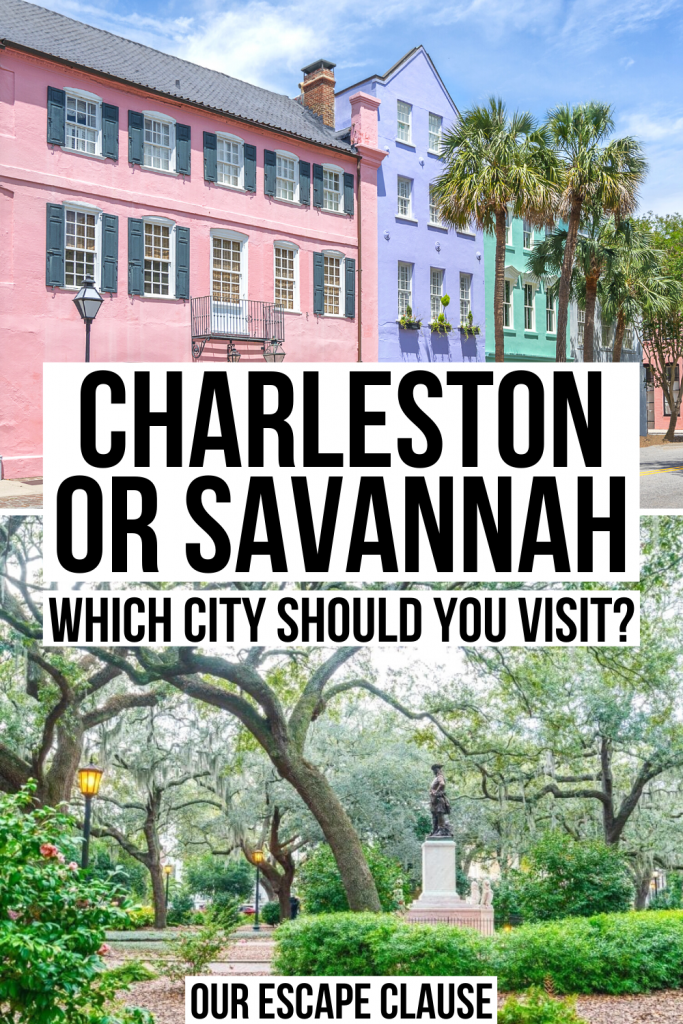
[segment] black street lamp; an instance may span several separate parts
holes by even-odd
[[[163,867],[165,878],[165,906],[168,910],[169,894],[169,884],[170,878],[173,870],[172,865],[168,864]]]
[[[86,344],[85,361],[90,362],[90,327],[98,312],[101,305],[104,300],[95,285],[94,278],[90,275],[86,275],[79,290],[73,300],[86,326]]]
[[[83,832],[82,869],[88,868],[91,822],[92,798],[98,794],[103,772],[96,766],[91,764],[78,770],[79,788],[85,799],[85,811]]]
[[[264,859],[264,854],[262,850],[259,849],[254,851],[253,850],[252,859],[256,867],[256,878],[255,901],[255,914],[253,930],[260,930],[259,917],[259,898],[260,876],[260,865]]]
[[[282,346],[276,338],[272,338],[268,345],[264,344],[263,351],[265,361],[272,362],[282,362],[284,359],[286,354]]]
[[[226,358],[228,362],[239,362],[241,357],[241,353],[237,351],[237,350],[232,342],[228,346]]]

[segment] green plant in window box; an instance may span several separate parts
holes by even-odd
[[[442,295],[440,301],[443,309],[434,320],[430,322],[429,327],[433,333],[444,334],[448,333],[452,330],[452,326],[445,316],[445,311],[451,301],[449,295]]]
[[[408,305],[404,314],[400,317],[398,322],[400,329],[419,330],[422,325],[422,320],[418,317],[414,317],[412,307]]]
[[[479,325],[473,324],[473,316],[471,310],[468,314],[466,321],[460,324],[460,330],[464,333],[466,337],[478,335],[481,333],[481,329]]]

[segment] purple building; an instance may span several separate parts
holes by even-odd
[[[484,361],[484,336],[485,314],[483,240],[481,232],[456,232],[441,226],[430,198],[430,184],[441,172],[443,164],[439,154],[442,133],[459,113],[426,50],[421,46],[414,48],[383,75],[374,75],[336,93],[336,126],[339,132],[351,125],[350,97],[361,90],[381,101],[378,111],[379,147],[388,153],[378,172],[379,361],[450,359],[454,361]],[[432,334],[428,325],[442,309],[440,297],[447,294],[451,301],[445,315],[454,328],[449,335]],[[419,330],[401,330],[398,322],[408,306],[423,323]],[[480,335],[467,335],[458,328],[470,312]]]

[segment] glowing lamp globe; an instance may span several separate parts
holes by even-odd
[[[258,865],[262,863],[264,859],[264,855],[263,851],[259,849],[254,851],[252,856],[254,863]]]
[[[92,797],[98,794],[103,773],[101,768],[91,764],[79,769],[78,774],[79,787],[83,796]]]

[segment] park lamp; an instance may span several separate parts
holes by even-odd
[[[102,769],[92,764],[90,764],[78,770],[78,775],[79,787],[82,795],[87,798],[92,798],[98,794],[103,773]]]
[[[79,290],[73,300],[78,310],[81,317],[86,323],[95,319],[101,305],[104,301],[95,284],[94,278],[90,275],[86,275]]]
[[[235,347],[232,343],[228,346],[226,357],[227,361],[234,363],[239,362],[241,354]]]
[[[253,851],[252,857],[253,861],[256,865],[260,865],[264,860],[264,853],[262,849],[258,849]]]
[[[164,866],[163,871],[166,876],[170,876],[172,873],[173,869],[172,865],[168,864]]]
[[[282,362],[285,357],[285,352],[282,346],[276,338],[272,338],[269,344],[263,346],[264,358],[267,362]]]

